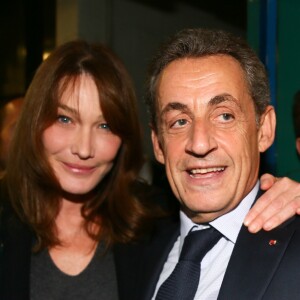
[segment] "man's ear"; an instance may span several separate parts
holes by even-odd
[[[272,144],[274,140],[275,136],[276,122],[276,116],[275,112],[274,107],[269,105],[263,114],[260,119],[260,125],[258,137],[258,141],[259,151],[262,152],[266,151]]]
[[[160,162],[162,164],[166,163],[165,162],[164,155],[161,144],[156,132],[152,128],[151,133],[152,142],[153,146],[154,154],[158,162]]]

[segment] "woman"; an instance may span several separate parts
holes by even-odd
[[[38,69],[27,92],[22,112],[11,147],[6,177],[11,203],[17,214],[18,219],[6,212],[4,218],[4,273],[3,299],[36,299],[118,299],[130,299],[130,295],[123,292],[117,282],[122,273],[122,249],[115,260],[117,250],[111,251],[113,245],[127,243],[136,239],[144,227],[141,220],[147,221],[146,210],[133,194],[135,181],[142,162],[141,136],[133,87],[128,74],[120,60],[107,47],[91,45],[83,41],[73,41],[65,44],[56,49]],[[130,277],[130,270],[126,270],[126,276]],[[127,290],[131,292],[129,282]]]

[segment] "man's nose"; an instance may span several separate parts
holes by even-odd
[[[188,138],[186,146],[186,152],[196,156],[203,157],[217,148],[217,143],[214,135],[214,131],[211,124],[206,120],[195,120],[190,128],[188,135]]]

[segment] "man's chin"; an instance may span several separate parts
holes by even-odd
[[[189,218],[195,223],[205,223],[210,222],[216,219],[223,214],[224,214],[224,208],[210,207],[210,208],[206,206],[205,204],[203,208],[198,206],[194,207],[192,206],[188,207],[182,204],[181,209],[187,216]]]

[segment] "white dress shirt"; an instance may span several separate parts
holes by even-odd
[[[259,189],[259,181],[251,191],[240,203],[235,209],[209,223],[209,225],[213,227],[217,230],[222,233],[223,237],[219,241],[206,255],[203,259],[201,265],[201,279],[194,299],[205,300],[215,300],[217,299],[226,269],[244,219],[247,213],[250,209],[254,201]],[[162,283],[167,279],[174,269],[179,259],[184,239],[191,229],[194,230],[201,230],[210,226],[199,225],[194,223],[181,211],[180,214],[180,235],[177,239],[165,263],[154,293],[152,299],[154,300],[158,290]]]

